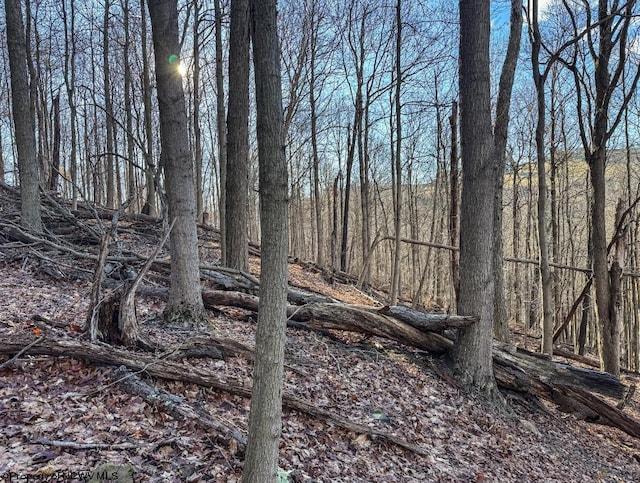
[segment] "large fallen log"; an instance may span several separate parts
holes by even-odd
[[[71,339],[36,337],[32,335],[0,335],[0,354],[11,355],[21,353],[27,355],[47,355],[59,357],[72,357],[93,363],[118,366],[124,365],[133,372],[143,372],[150,376],[170,380],[191,383],[233,395],[250,398],[251,394],[251,386],[232,376],[221,377],[213,372],[191,366],[161,359],[139,352],[133,352],[117,347]],[[332,424],[345,430],[367,435],[374,439],[390,443],[423,456],[429,456],[429,451],[393,435],[349,420],[284,392],[283,397],[283,407],[303,413]]]
[[[586,391],[596,392],[602,395],[618,399],[623,398],[626,388],[619,379],[607,373],[596,370],[574,366],[569,364],[550,360],[520,348],[516,349],[494,341],[493,354],[494,366],[505,366],[514,367],[525,373],[530,377],[552,386],[561,385],[577,388]]]
[[[436,354],[442,354],[450,350],[454,345],[452,341],[436,333],[421,330],[393,316],[397,314],[401,317],[419,321],[416,325],[424,327],[434,314],[426,314],[407,308],[389,307],[385,315],[375,308],[333,303],[329,304],[318,303],[301,306],[288,306],[287,313],[289,319],[297,322],[296,327],[305,327],[311,329],[325,329],[357,332],[365,335],[382,337]],[[494,366],[511,366],[533,378],[552,384],[556,383],[596,392],[605,396],[620,399],[624,395],[625,387],[619,380],[608,374],[600,371],[582,368],[538,357],[522,349],[512,349],[503,344],[495,343],[494,348]],[[217,306],[233,306],[253,311],[258,311],[258,297],[238,292],[204,290],[203,299],[207,308],[213,308]],[[446,316],[456,323],[464,324],[473,319],[451,316]],[[497,373],[498,383],[508,388],[513,389],[510,377],[505,377],[505,381],[501,381]],[[158,294],[157,290],[144,289],[141,293],[149,295]],[[433,325],[441,330],[447,323],[443,323]],[[529,391],[526,385],[515,389],[522,391]],[[545,399],[552,399],[549,395]]]

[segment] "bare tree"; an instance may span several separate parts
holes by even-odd
[[[252,395],[249,423],[249,435],[243,477],[243,483],[277,482],[278,453],[281,430],[282,396],[286,318],[288,243],[288,178],[284,147],[280,49],[277,30],[276,0],[251,0],[252,30],[256,93],[259,163],[262,254],[260,296]]]
[[[249,0],[232,0],[231,5],[230,49],[229,58],[229,104],[227,118],[227,157],[225,203],[225,258],[222,262],[229,267],[246,270],[248,266],[248,242],[247,225],[249,168],[248,163],[249,147],[248,142],[249,84]]]
[[[11,82],[12,104],[20,181],[21,205],[21,217],[23,223],[36,231],[43,231],[39,193],[39,182],[38,161],[36,157],[36,145],[34,119],[30,108],[31,104],[29,82],[26,62],[27,50],[23,20],[20,0],[5,0],[6,28]]]
[[[494,333],[497,339],[507,343],[510,339],[506,307],[504,281],[503,252],[503,237],[502,214],[504,176],[506,161],[505,157],[506,151],[512,90],[519,53],[523,22],[522,9],[522,0],[511,0],[510,21],[510,31],[506,54],[502,69],[499,86],[493,135],[494,135],[494,147],[497,160],[495,197],[494,202],[493,267],[495,284],[494,301]]]
[[[402,82],[402,65],[401,58],[402,50],[401,46],[402,42],[402,31],[401,0],[397,0],[396,7],[396,41],[395,78],[396,76],[395,102],[396,140],[394,166],[393,171],[395,172],[394,199],[394,226],[395,242],[390,297],[390,305],[396,305],[398,300],[400,289],[401,233],[402,203],[403,199],[402,186],[402,106],[401,102]]]
[[[586,38],[586,46],[589,57],[589,64],[593,66],[594,92],[590,92],[590,84],[582,73],[578,64],[578,44],[571,60],[562,62],[573,72],[576,87],[579,128],[586,160],[589,166],[592,191],[591,218],[593,265],[600,336],[598,343],[602,368],[615,376],[620,374],[620,313],[618,309],[621,295],[619,291],[622,272],[620,260],[614,259],[609,267],[609,244],[606,233],[606,182],[605,169],[607,158],[607,144],[622,120],[624,109],[634,94],[640,78],[640,65],[633,66],[627,91],[622,94],[617,111],[611,110],[625,74],[629,48],[629,35],[633,20],[638,14],[636,0],[630,0],[626,2],[599,0],[597,23],[592,22],[590,7],[585,6],[586,28],[579,29],[575,11],[565,4],[573,26],[575,39]],[[592,35],[592,30],[597,28],[597,35]]]
[[[214,0],[215,24],[215,66],[216,88],[216,123],[218,139],[218,157],[220,177],[219,182],[219,217],[222,259],[226,260],[226,230],[225,226],[226,212],[225,208],[226,200],[227,145],[227,137],[225,117],[225,103],[223,61],[222,30],[222,12],[220,0]]]
[[[492,367],[493,304],[494,292],[492,247],[494,215],[493,209],[477,209],[493,206],[495,194],[495,173],[497,161],[493,141],[491,117],[490,71],[489,66],[490,0],[460,0],[460,70],[461,150],[464,174],[462,187],[460,242],[460,269],[462,274],[458,304],[458,313],[478,316],[479,322],[461,332],[455,355],[456,364],[464,381],[473,385],[490,397],[499,397]]]
[[[164,170],[170,222],[176,221],[170,239],[172,261],[170,295],[165,314],[166,318],[190,322],[203,320],[206,316],[202,300],[200,282],[193,161],[190,150],[186,109],[181,75],[178,71],[179,55],[177,0],[147,0],[151,20],[155,58],[157,91],[159,108],[162,163]]]
[[[145,138],[145,164],[146,198],[142,212],[151,216],[157,216],[159,212],[157,205],[157,192],[156,175],[158,170],[154,162],[154,156],[153,143],[151,85],[150,78],[147,42],[147,31],[146,8],[144,2],[141,2],[141,41],[142,67],[142,84],[143,106],[144,112],[143,119]]]

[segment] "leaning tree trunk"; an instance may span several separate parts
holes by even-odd
[[[18,156],[18,167],[20,179],[21,207],[21,217],[23,223],[38,232],[42,231],[41,209],[39,195],[39,178],[34,125],[34,121],[30,109],[31,105],[29,83],[27,72],[26,57],[27,52],[21,7],[21,2],[17,0],[5,0],[7,40],[11,83],[13,116],[15,129],[15,139]]]
[[[170,221],[175,223],[170,239],[172,264],[170,296],[164,316],[169,320],[180,319],[191,322],[203,320],[205,315],[201,294],[199,271],[199,263],[193,164],[190,151],[185,102],[181,76],[178,71],[179,55],[177,0],[147,0],[151,18],[156,67],[157,92],[160,115],[161,155],[164,169]]]
[[[507,343],[510,339],[504,287],[502,207],[506,149],[512,88],[520,49],[520,43],[523,22],[522,15],[522,0],[511,0],[510,33],[506,56],[503,65],[500,79],[494,131],[494,146],[497,163],[496,176],[496,188],[494,202],[494,221],[493,266],[495,284],[494,303],[494,333],[497,339]]]

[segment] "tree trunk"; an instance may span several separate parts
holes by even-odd
[[[144,130],[146,143],[145,156],[145,165],[146,199],[141,213],[156,217],[160,212],[157,206],[157,196],[156,175],[158,170],[154,163],[153,148],[153,139],[151,97],[151,86],[149,68],[149,62],[147,48],[146,8],[143,1],[141,4],[141,50],[143,59],[142,86],[142,90],[144,110]]]
[[[171,281],[170,296],[165,313],[165,318],[199,322],[206,317],[202,301],[200,286],[198,244],[196,223],[193,163],[190,152],[185,101],[181,77],[177,69],[179,60],[178,21],[177,0],[147,0],[151,18],[156,66],[156,77],[158,100],[160,115],[160,128],[162,155],[165,177],[170,221],[175,223],[170,239],[171,253]]]
[[[123,49],[124,77],[124,99],[126,123],[127,165],[127,192],[126,199],[133,199],[136,195],[136,190],[135,167],[136,163],[135,156],[135,144],[133,128],[133,118],[132,99],[133,81],[130,63],[131,36],[130,19],[129,0],[121,0],[121,7],[124,12],[124,23],[125,37]],[[138,210],[134,209],[134,212]]]
[[[510,32],[507,50],[501,73],[496,111],[496,117],[494,127],[494,144],[497,167],[496,172],[496,182],[494,202],[493,251],[493,270],[495,283],[494,300],[494,333],[496,338],[503,342],[510,342],[510,336],[505,297],[505,288],[503,258],[504,260],[503,240],[502,211],[506,147],[509,122],[509,114],[514,77],[519,55],[523,21],[521,0],[511,0]]]
[[[201,40],[200,36],[201,22],[201,5],[199,1],[195,0],[194,5],[193,38],[193,122],[193,130],[194,134],[193,143],[193,148],[195,160],[195,169],[196,179],[195,183],[196,191],[196,219],[201,223],[204,210],[203,205],[204,201],[203,170],[203,158],[202,133],[200,123],[200,105],[201,101],[200,70],[200,58]]]
[[[21,218],[23,224],[38,232],[43,231],[39,193],[39,177],[38,162],[36,158],[36,147],[34,121],[30,108],[31,103],[26,61],[26,47],[21,6],[20,0],[5,0],[6,26],[10,73],[13,115],[20,181],[21,207]]]
[[[227,137],[225,117],[225,104],[222,41],[222,14],[220,0],[214,0],[215,22],[215,64],[216,86],[216,122],[218,138],[218,158],[220,175],[219,184],[219,211],[220,239],[222,260],[226,260],[226,190],[227,168]]]
[[[281,432],[282,394],[286,319],[288,243],[288,176],[284,148],[280,49],[277,30],[276,0],[251,0],[251,18],[256,92],[262,251],[260,297],[252,396],[249,423],[249,436],[243,476],[243,483],[261,483],[277,481],[279,444]]]
[[[402,77],[401,58],[402,27],[401,8],[401,0],[397,0],[396,7],[396,35],[395,70],[396,80],[395,101],[396,143],[394,164],[395,176],[394,223],[395,244],[390,295],[390,305],[396,305],[401,291],[400,281],[401,249],[401,234],[402,202],[403,198],[402,191],[402,133],[401,100]]]
[[[449,119],[451,128],[450,178],[450,201],[449,224],[449,238],[451,246],[459,246],[459,179],[458,138],[458,103],[454,101],[452,107],[452,112]],[[451,305],[455,307],[459,296],[460,282],[459,251],[452,250],[450,256],[451,275],[454,289],[455,297]]]
[[[222,261],[227,267],[248,270],[248,246],[247,223],[248,197],[248,159],[249,71],[249,0],[231,0],[231,20],[229,64],[229,101],[227,125],[228,138],[225,201],[225,238],[226,259]]]
[[[61,132],[60,119],[60,97],[58,93],[53,100],[53,116],[54,124],[53,128],[54,134],[53,147],[51,163],[51,169],[49,181],[49,189],[52,191],[56,191],[58,187],[58,183],[60,176],[60,172],[61,168],[60,159]]]
[[[478,317],[479,323],[462,330],[455,354],[456,365],[464,381],[471,384],[490,397],[498,397],[492,365],[493,302],[494,298],[492,243],[494,218],[492,209],[477,210],[479,206],[490,207],[494,202],[496,165],[491,122],[490,72],[489,67],[490,6],[488,0],[460,0],[460,75],[461,141],[464,176],[462,186],[460,245],[460,269],[465,275],[461,280],[458,313]]]
[[[77,154],[77,111],[75,93],[75,79],[76,75],[75,60],[76,54],[75,19],[75,9],[74,0],[69,1],[69,9],[67,12],[67,0],[63,0],[61,4],[64,25],[65,47],[64,74],[64,80],[67,93],[67,100],[69,107],[69,113],[71,144],[69,149],[70,167],[71,199],[72,203],[71,207],[72,211],[77,210],[78,186],[79,181],[78,177]]]
[[[113,105],[111,97],[111,91],[110,66],[112,61],[110,57],[109,24],[111,0],[106,0],[104,4],[103,23],[103,77],[104,99],[104,108],[106,132],[106,151],[105,155],[106,161],[106,204],[108,208],[115,208],[115,196],[116,192],[115,179],[115,175],[116,163],[114,159],[114,120]]]
[[[549,257],[546,214],[546,199],[547,195],[546,186],[545,159],[545,125],[546,105],[544,87],[547,70],[543,73],[540,72],[540,51],[542,43],[538,26],[538,0],[533,0],[532,7],[532,27],[533,31],[532,54],[532,62],[534,82],[536,87],[537,105],[536,144],[538,183],[538,216],[539,268],[542,291],[543,313],[543,336],[541,349],[543,353],[551,355],[553,351],[553,329],[554,325],[552,303],[552,280],[549,265]]]

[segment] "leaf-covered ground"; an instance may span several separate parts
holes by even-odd
[[[336,427],[290,410],[284,413],[279,467],[290,473],[290,481],[328,482],[535,481],[607,482],[640,481],[640,442],[615,429],[589,424],[549,407],[537,408],[510,397],[513,414],[497,411],[483,400],[456,387],[443,375],[440,361],[385,341],[338,333],[331,337],[289,328],[285,391],[356,422],[390,432],[428,451],[428,458]],[[115,386],[108,375],[113,368],[92,366],[73,359],[38,356],[25,356],[0,370],[0,481],[10,481],[8,475],[66,476],[56,481],[81,481],[70,472],[89,471],[103,463],[130,464],[135,470],[135,482],[199,481],[234,482],[240,479],[242,463],[231,447],[221,447],[194,421],[177,421]],[[3,249],[0,253],[0,334],[46,331],[32,319],[36,314],[67,325],[66,337],[82,337],[73,326],[85,320],[91,284],[88,280],[69,278],[55,279],[42,270],[42,264],[34,257],[15,257],[15,251]],[[188,384],[147,379],[150,383],[201,405],[215,416],[247,432],[249,400]],[[211,315],[211,333],[253,346],[255,323],[252,314],[232,308]],[[193,335],[161,326],[162,302],[139,297],[138,314],[145,330],[170,345]],[[367,303],[368,299],[350,286],[326,286],[320,276],[291,265],[291,282],[354,303]],[[189,359],[188,363],[250,380],[251,364],[243,358],[225,360]],[[63,263],[91,270],[91,262],[68,259]],[[203,244],[203,258],[215,259],[215,247]],[[638,418],[638,395],[625,410]]]

